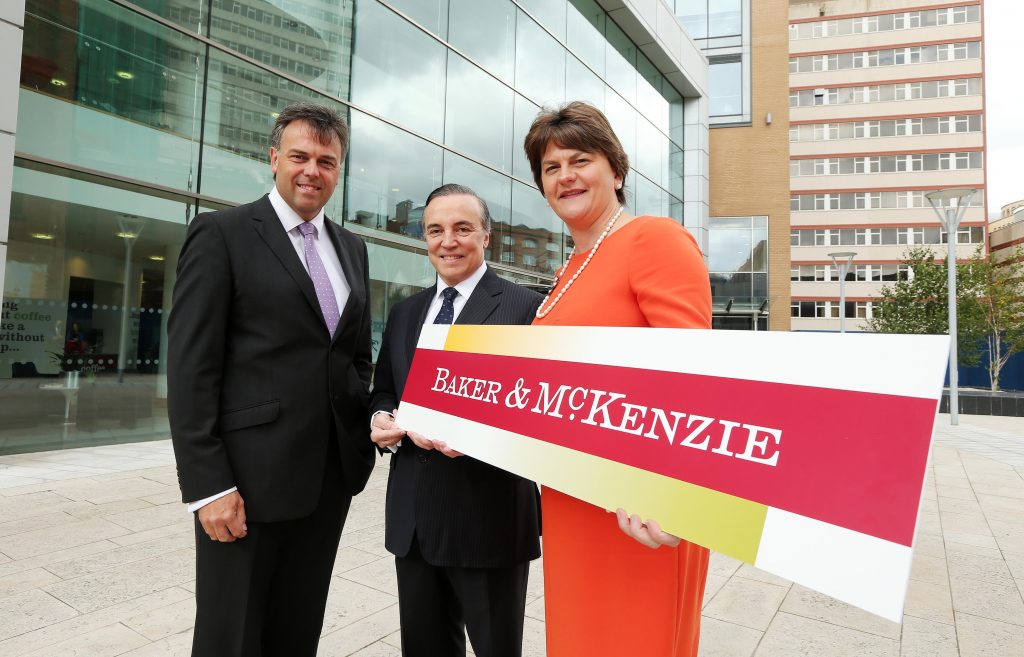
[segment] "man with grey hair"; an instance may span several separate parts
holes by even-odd
[[[371,438],[383,450],[392,450],[386,504],[385,547],[396,556],[403,657],[465,657],[467,632],[477,657],[520,657],[529,561],[539,556],[539,497],[535,483],[449,449],[440,436],[425,437],[404,431],[394,414],[404,387],[423,324],[530,324],[542,296],[498,277],[483,259],[490,237],[490,216],[485,202],[470,188],[449,183],[433,191],[427,198],[423,219],[428,257],[437,272],[437,284],[395,305],[388,318],[375,373]]]
[[[197,657],[315,656],[334,562],[351,497],[364,488],[375,458],[366,423],[371,365],[367,248],[362,241],[324,216],[324,209],[338,182],[348,140],[347,123],[334,109],[310,103],[296,103],[281,110],[273,130],[269,155],[275,188],[258,200],[232,209],[198,215],[191,223],[180,255],[168,330],[168,413],[183,500],[195,515],[197,566],[197,611],[192,654]]]

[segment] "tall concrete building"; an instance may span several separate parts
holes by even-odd
[[[928,246],[940,256],[946,252],[946,237],[924,193],[943,187],[971,187],[979,189],[955,238],[958,257],[967,257],[986,244],[983,7],[981,0],[955,2],[932,0],[794,0],[790,1],[789,44],[792,329],[797,330],[838,330],[840,313],[838,274],[829,253],[855,251],[853,266],[845,280],[847,328],[859,329],[870,316],[881,287],[908,274],[900,259],[913,246]]]
[[[1001,263],[1013,260],[1017,261],[1018,248],[1024,252],[1024,200],[1018,200],[1002,207],[999,219],[992,221],[989,226],[989,248],[995,259]]]

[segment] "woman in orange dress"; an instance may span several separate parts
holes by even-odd
[[[535,180],[554,212],[564,221],[575,243],[575,252],[560,272],[534,323],[540,325],[707,328],[711,327],[711,298],[708,272],[697,244],[689,232],[671,218],[635,217],[623,210],[628,158],[603,113],[589,105],[575,101],[556,111],[541,111],[531,127],[524,145]],[[701,606],[709,557],[708,550],[661,531],[657,523],[617,510],[615,517],[602,509],[546,487],[542,492],[547,657],[697,657]]]

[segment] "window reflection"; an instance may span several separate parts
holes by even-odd
[[[354,54],[352,62],[352,99],[354,103],[407,127],[427,137],[441,141],[443,137],[444,115],[445,60],[446,47],[376,2],[359,2],[356,6],[354,26]]]
[[[636,103],[636,86],[637,72],[635,67],[637,50],[634,44],[618,26],[612,22],[608,22],[606,34],[607,38],[606,49],[606,79],[610,86],[617,91],[630,103]]]
[[[566,0],[518,0],[518,4],[526,10],[542,25],[558,39],[563,40],[566,36],[566,11],[567,5]]]
[[[515,87],[523,94],[540,105],[557,105],[563,103],[565,86],[565,67],[566,51],[559,43],[523,13],[519,12],[517,19],[516,38],[516,60]]]
[[[390,4],[404,13],[423,27],[442,38],[448,38],[448,20],[450,13],[448,0],[388,0]],[[356,3],[340,3],[343,5]]]
[[[349,98],[353,3],[343,3],[329,13],[317,11],[302,3],[289,3],[284,7],[264,1],[248,0],[244,3],[234,0],[213,0],[210,33],[210,37],[240,53],[300,80],[311,84],[331,95],[343,98]],[[202,16],[205,30],[205,7]]]
[[[568,9],[567,21],[568,25],[566,45],[573,54],[584,62],[595,72],[602,77],[605,73],[605,35],[607,20],[607,16],[604,11],[595,0],[573,0]]]
[[[710,222],[708,252],[708,262],[711,275],[713,298],[717,305],[726,303],[731,299],[737,303],[760,304],[767,296],[767,217],[712,217]]]
[[[450,53],[448,65],[445,143],[456,149],[508,172],[512,171],[512,132],[514,92],[509,88],[454,53]]]
[[[738,115],[742,113],[742,65],[740,61],[713,61],[709,67],[709,115],[714,116]]]
[[[203,68],[199,45],[181,40],[174,32],[111,3],[97,0],[54,3],[30,0],[26,4],[17,149],[30,154],[181,189],[189,187],[189,172],[196,160],[198,132],[197,73]]]
[[[741,0],[708,0],[708,37],[717,37],[738,35],[742,33],[741,8]]]
[[[39,449],[162,436],[166,436],[167,424],[156,401],[166,395],[161,376],[165,371],[165,320],[188,207],[185,198],[160,198],[139,192],[124,184],[114,188],[84,177],[70,178],[54,168],[19,162],[14,171],[9,236],[3,294],[4,329],[0,333],[0,379],[8,379],[0,396],[0,443],[5,451],[17,451],[19,445]]]
[[[449,42],[485,68],[508,81],[513,78],[515,47],[516,15],[515,5],[509,0],[499,0],[487,2],[476,0],[450,0],[451,5]]]
[[[612,128],[616,134],[629,158],[631,164],[635,163],[637,158],[636,149],[636,126],[637,120],[636,111],[616,93],[607,88],[606,93],[606,115]]]
[[[513,175],[523,180],[533,181],[532,172],[522,146],[528,131],[540,108],[519,94],[515,94],[514,105],[513,140],[512,154],[513,162]]]
[[[429,192],[441,184],[442,155],[439,147],[359,112],[351,112],[351,142],[346,169],[343,220],[369,229],[385,231],[418,239],[422,237],[422,204]]]
[[[495,227],[500,223],[507,224],[510,213],[511,179],[464,158],[447,151],[444,154],[444,167],[443,184],[454,183],[468,186],[486,201]],[[495,239],[492,234],[492,248]]]
[[[544,198],[536,189],[513,181],[511,218],[507,225],[496,225],[491,244],[498,261],[546,274],[554,274],[562,264],[562,255],[564,251],[563,225],[550,208]]]
[[[572,55],[568,54],[566,58],[566,87],[565,96],[567,100],[578,100],[587,102],[604,111],[605,106],[605,85],[603,81]]]

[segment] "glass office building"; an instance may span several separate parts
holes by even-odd
[[[0,136],[13,139],[13,167],[0,174],[0,195],[10,194],[10,218],[0,215],[0,263],[4,314],[0,329],[0,454],[168,436],[165,399],[166,321],[175,280],[176,259],[190,219],[201,212],[251,201],[270,189],[269,132],[279,109],[298,99],[334,104],[351,122],[351,142],[341,181],[326,214],[368,242],[375,341],[379,339],[390,306],[434,281],[422,238],[423,201],[429,191],[447,181],[467,184],[488,200],[495,221],[487,259],[503,276],[528,284],[547,285],[572,244],[535,186],[520,144],[539,107],[586,99],[605,111],[630,156],[629,211],[671,217],[704,236],[707,216],[706,177],[706,64],[669,11],[647,15],[623,4],[573,0],[25,0],[24,16],[0,16],[0,35],[22,36],[20,56],[2,64],[16,84],[2,102],[0,116],[16,116],[15,126],[0,125]]]

